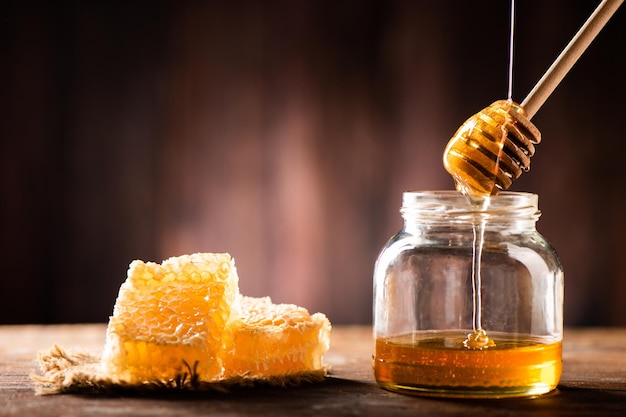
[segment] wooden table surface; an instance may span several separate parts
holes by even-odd
[[[37,371],[36,354],[56,343],[66,348],[79,349],[99,353],[103,345],[106,325],[97,325],[0,326],[0,416],[115,416],[119,415],[158,416],[166,415],[195,416],[369,416],[523,416],[530,415],[553,416],[626,416],[626,329],[571,329],[566,331],[564,343],[564,369],[560,386],[556,392],[534,399],[482,400],[453,400],[406,396],[381,390],[373,380],[371,369],[372,338],[370,326],[337,326],[332,330],[331,349],[324,359],[332,371],[325,382],[290,388],[247,388],[228,393],[125,395],[36,395],[29,375]]]

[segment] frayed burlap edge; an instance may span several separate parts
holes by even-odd
[[[90,394],[111,394],[121,392],[145,393],[159,391],[201,392],[205,391],[222,392],[227,393],[234,389],[258,386],[280,387],[297,386],[302,384],[320,382],[324,380],[327,374],[327,368],[317,370],[276,376],[262,377],[239,376],[211,382],[203,381],[198,379],[193,365],[185,364],[187,369],[169,380],[163,381],[159,380],[133,384],[115,380],[103,374],[100,368],[100,356],[82,352],[70,352],[57,345],[53,345],[48,351],[40,352],[38,356],[39,365],[43,374],[32,374],[31,377],[35,384],[35,392],[39,395],[45,395],[69,393]]]

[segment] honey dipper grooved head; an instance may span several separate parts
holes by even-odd
[[[539,131],[526,116],[522,106],[510,100],[499,100],[471,117],[460,127],[449,142],[444,152],[443,160],[445,169],[453,176],[457,190],[465,194],[478,196],[483,195],[494,195],[509,188],[513,180],[518,178],[522,172],[530,170],[530,158],[534,155],[535,149],[534,145],[541,141],[541,135]]]

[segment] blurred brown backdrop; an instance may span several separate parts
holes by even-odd
[[[129,262],[136,258],[158,261],[170,256],[199,251],[227,251],[235,256],[245,295],[271,295],[276,302],[292,302],[327,314],[334,323],[369,323],[371,319],[371,273],[379,249],[402,226],[398,210],[402,191],[409,189],[451,189],[453,184],[441,165],[441,153],[450,136],[466,118],[507,93],[508,1],[500,0],[461,2],[403,1],[282,1],[219,2],[157,1],[37,3],[16,0],[0,10],[1,39],[0,160],[0,323],[106,322]],[[558,249],[566,270],[566,324],[571,325],[626,325],[626,212],[623,97],[626,90],[626,13],[622,8],[534,119],[545,138],[528,172],[511,189],[539,193],[543,215],[537,227]],[[520,102],[598,3],[597,1],[518,1],[517,14],[514,98]]]

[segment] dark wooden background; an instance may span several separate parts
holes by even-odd
[[[402,191],[409,189],[451,189],[453,184],[441,165],[441,153],[450,136],[466,118],[507,93],[508,1],[500,0],[461,2],[405,1],[169,1],[45,2],[11,1],[0,8],[0,297],[0,323],[106,322],[129,262],[136,258],[158,261],[170,256],[199,251],[228,251],[236,257],[244,294],[272,296],[275,301],[296,303],[327,314],[334,323],[369,323],[371,318],[371,274],[380,247],[402,226],[398,210]],[[622,8],[534,119],[544,137],[528,173],[512,189],[538,193],[543,216],[537,226],[559,251],[566,270],[566,325],[626,325],[626,223],[624,101],[626,93],[626,11]],[[520,102],[595,7],[597,1],[518,1],[514,98]]]

